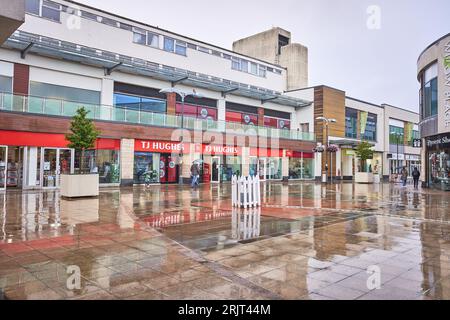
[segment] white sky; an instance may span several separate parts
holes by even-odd
[[[233,41],[265,30],[277,25],[292,32],[292,41],[301,43],[309,48],[309,86],[324,84],[346,91],[349,96],[378,104],[386,103],[413,110],[418,112],[418,83],[416,79],[417,59],[423,49],[442,36],[450,32],[450,0],[275,0],[126,0],[77,0],[80,2],[206,42],[230,49]],[[371,31],[367,26],[368,15],[366,11],[370,5],[377,5],[381,10],[381,29]]]

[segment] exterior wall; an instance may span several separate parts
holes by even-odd
[[[291,43],[281,48],[280,52],[278,51],[279,41],[279,34],[291,40],[291,32],[275,27],[271,29],[234,42],[233,47],[234,51],[261,59],[281,66],[287,69],[287,73],[286,90],[294,90],[304,88],[308,86],[308,48],[298,43]]]
[[[281,91],[285,90],[286,74],[284,69],[278,67],[282,74],[267,72],[266,77],[261,77],[238,71],[231,69],[231,61],[214,55],[187,48],[187,57],[164,51],[162,37],[160,37],[160,48],[155,48],[139,44],[133,43],[133,31],[124,30],[84,18],[79,18],[80,23],[78,28],[70,27],[74,16],[61,11],[61,24],[28,14],[26,22],[21,26],[20,30],[82,45],[146,60],[178,68],[194,71],[243,83],[250,83],[254,85],[274,90]],[[83,7],[83,10],[101,15],[120,22],[124,22],[132,26],[155,32],[161,35],[165,35],[195,44],[195,40],[182,37],[160,29],[154,28],[141,24],[89,9]],[[225,51],[213,46],[198,42],[198,45],[215,50],[238,56],[239,54]],[[241,56],[247,60],[272,67],[276,66],[248,57]],[[62,4],[73,6],[73,4],[63,1],[54,1]]]
[[[0,0],[0,45],[18,28],[22,25],[25,20],[25,0],[13,0],[15,1],[7,0]]]
[[[434,43],[422,53],[418,60],[418,77],[420,78],[423,71],[432,63],[437,62],[438,68],[438,113],[437,117],[438,121],[437,130],[437,134],[450,132],[450,33]]]

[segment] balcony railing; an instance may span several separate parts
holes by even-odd
[[[0,93],[0,111],[10,111],[54,116],[71,117],[75,114],[77,109],[83,106],[89,111],[88,117],[95,120],[111,121],[125,123],[175,128],[181,128],[181,116],[135,110],[125,108],[76,102],[58,99],[16,95],[5,93]],[[193,130],[198,130],[229,133],[241,135],[254,136],[260,136],[295,140],[314,141],[315,137],[314,133],[306,132],[295,130],[281,129],[251,125],[222,121],[218,121],[206,119],[201,119],[185,116],[183,118],[183,128]]]

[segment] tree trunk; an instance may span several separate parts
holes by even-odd
[[[84,149],[81,149],[80,156],[80,174],[84,174]]]

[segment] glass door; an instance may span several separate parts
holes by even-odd
[[[74,151],[70,149],[42,148],[44,149],[41,153],[41,186],[44,188],[58,188],[60,184],[60,174],[69,174],[74,172]]]
[[[7,165],[8,161],[7,157],[8,153],[8,147],[6,146],[0,146],[0,190],[4,190],[6,189],[7,171]]]
[[[260,181],[264,181],[266,180],[267,170],[267,159],[265,158],[262,158],[258,159],[258,167],[259,177]]]
[[[211,178],[211,182],[214,183],[220,183],[220,175],[221,177],[220,168],[221,164],[220,163],[220,157],[212,157],[212,161]]]

